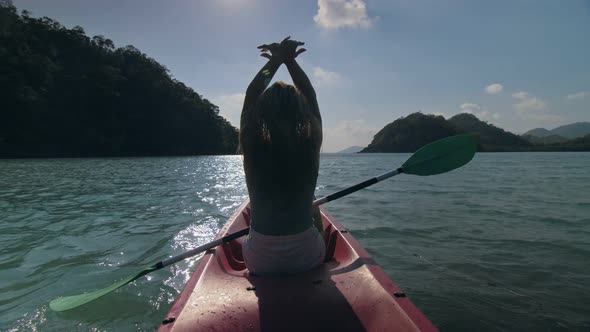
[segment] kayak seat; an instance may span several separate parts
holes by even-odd
[[[249,203],[248,206],[245,208],[243,210],[241,214],[244,222],[248,228],[250,226],[251,214],[251,209]]]
[[[222,244],[223,252],[228,264],[233,270],[240,271],[246,269],[246,267],[243,256],[242,247],[243,243],[246,238],[245,236],[238,238],[233,240]],[[241,211],[239,216],[236,218],[236,222],[233,229],[228,230],[229,233],[237,231],[242,228],[250,226],[251,211],[249,204]]]
[[[234,240],[229,243],[232,255],[235,260],[242,263],[244,262],[242,250],[242,246],[247,236],[243,236]],[[241,214],[242,220],[246,227],[250,227],[251,213],[251,209],[249,205],[245,208],[244,208]]]
[[[328,244],[330,237],[331,232],[333,227],[329,224],[328,226],[324,225],[323,236],[324,241],[327,245]]]
[[[247,269],[243,258],[242,249],[242,243],[243,241],[233,240],[224,244],[224,249],[226,256],[228,262],[232,269],[237,271]]]
[[[325,225],[323,237],[326,245],[326,251],[325,255],[324,262],[328,262],[333,259],[335,251],[337,239],[337,231],[335,231],[332,225],[328,221],[327,224],[327,226],[325,221],[324,225]]]
[[[224,253],[229,265],[235,270],[244,270],[246,268],[243,256],[242,247],[244,241],[246,237],[241,237],[222,245]],[[324,227],[322,236],[326,245],[326,252],[324,262],[328,262],[334,259],[338,236],[338,232],[326,218],[325,216],[322,216]],[[245,226],[250,226],[251,210],[249,206],[243,209],[239,217],[239,223]]]
[[[240,271],[246,269],[246,266],[243,258],[242,251],[242,241],[244,240],[239,241],[237,239],[226,243],[222,244],[224,255],[228,263],[232,270]]]

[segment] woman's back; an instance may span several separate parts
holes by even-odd
[[[273,56],[263,53],[270,61],[262,68],[248,87],[241,118],[240,142],[244,160],[244,167],[251,204],[251,232],[244,245],[244,258],[251,273],[268,274],[297,273],[321,264],[325,250],[323,241],[313,223],[312,202],[318,174],[320,149],[322,140],[321,118],[314,91],[308,78],[295,61],[295,57],[303,51],[295,49],[304,43],[291,41],[287,38],[280,45],[276,43],[259,47],[264,51],[270,50]],[[270,88],[266,87],[277,70],[283,62],[287,67],[296,87],[280,82],[273,84]]]

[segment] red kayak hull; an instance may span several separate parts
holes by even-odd
[[[325,230],[324,235],[327,245],[327,262],[320,267],[306,273],[283,277],[259,277],[249,275],[243,261],[241,247],[242,239],[235,240],[208,251],[200,260],[195,271],[157,331],[384,331],[438,331],[435,327],[397,286],[353,237],[329,213],[322,209],[322,216]],[[218,238],[237,231],[249,226],[249,209],[247,201],[238,208],[218,234]]]

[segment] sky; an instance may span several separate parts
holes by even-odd
[[[590,119],[590,0],[500,0],[496,1],[326,0],[185,0],[163,1],[141,0],[13,0],[18,10],[27,9],[36,17],[49,16],[67,27],[82,26],[89,36],[102,35],[113,40],[117,47],[133,45],[168,68],[172,75],[218,106],[221,114],[237,127],[245,90],[266,59],[259,56],[258,45],[282,40],[286,35],[305,42],[306,51],[297,59],[315,86],[322,115],[324,132],[323,152],[335,152],[353,145],[366,146],[382,127],[399,118],[418,111],[450,117],[458,113],[467,112],[506,130],[519,134],[538,127],[550,128]],[[283,65],[275,79],[291,83],[288,73]]]

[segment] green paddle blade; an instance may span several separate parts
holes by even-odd
[[[434,175],[444,173],[460,167],[468,163],[473,157],[476,151],[476,142],[474,137],[470,135],[458,135],[441,139],[426,145],[421,148],[405,162],[402,166],[403,173],[423,176],[428,175]]]
[[[60,312],[72,309],[80,306],[92,301],[109,293],[141,277],[158,269],[154,266],[150,266],[137,274],[122,280],[106,288],[91,292],[82,294],[64,297],[60,297],[50,301],[49,306],[53,311]]]

